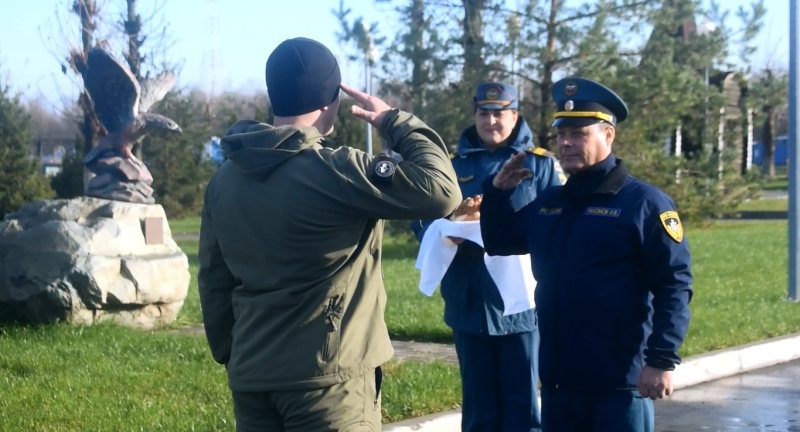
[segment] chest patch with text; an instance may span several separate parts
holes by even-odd
[[[563,212],[561,207],[555,207],[551,208],[545,207],[540,207],[538,213],[538,214],[543,215],[559,215]]]
[[[588,216],[594,216],[615,217],[619,217],[621,213],[621,209],[619,208],[592,207],[588,207],[584,214]]]

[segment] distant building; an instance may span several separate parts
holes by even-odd
[[[53,176],[61,172],[63,161],[66,156],[75,152],[75,139],[42,139],[34,141],[32,151],[34,157],[41,161],[42,173],[48,176]]]
[[[773,154],[774,164],[776,166],[783,166],[787,165],[789,161],[788,146],[788,135],[780,135],[775,140],[775,145]],[[761,166],[764,161],[764,152],[765,154],[764,144],[760,142],[753,142],[753,148],[752,163],[756,166]]]

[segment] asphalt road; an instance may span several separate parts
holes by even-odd
[[[668,399],[655,402],[656,432],[735,431],[800,432],[800,360],[791,362],[716,381],[678,390]]]

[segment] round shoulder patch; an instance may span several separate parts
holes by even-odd
[[[395,170],[395,165],[392,161],[388,160],[379,160],[375,166],[375,174],[381,177],[390,177],[394,174]]]

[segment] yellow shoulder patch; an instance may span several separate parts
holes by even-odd
[[[545,149],[541,147],[529,147],[526,151],[533,154],[544,157],[554,157],[554,153]]]
[[[674,240],[679,243],[683,240],[683,227],[678,214],[676,211],[667,211],[660,214],[660,219],[664,228],[669,236]]]

